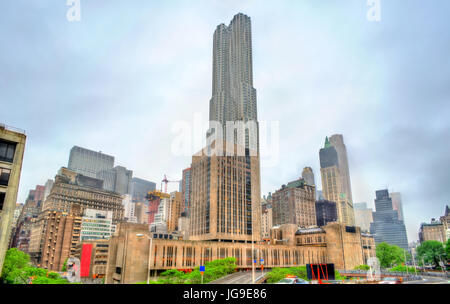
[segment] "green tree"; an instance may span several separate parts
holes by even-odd
[[[450,259],[450,237],[447,241],[445,248],[446,256],[447,259]]]
[[[366,271],[370,270],[370,266],[366,265],[360,265],[358,266],[357,266],[353,269],[358,270],[362,270]]]
[[[432,240],[431,240],[423,242],[420,246],[417,247],[417,254],[420,261],[422,261],[422,260],[426,263],[431,263],[439,267],[439,263],[441,260],[444,261],[446,257],[446,252],[442,243],[438,241]]]
[[[21,269],[30,265],[30,256],[25,253],[21,251],[16,248],[10,248],[6,253],[2,272],[1,276],[1,280],[5,283],[14,284],[16,278],[20,275]]]
[[[405,255],[409,256],[409,254],[403,249],[398,246],[390,244],[383,242],[376,246],[376,256],[380,262],[380,266],[383,268],[388,268],[392,267],[396,265],[400,265],[405,262]]]
[[[62,272],[66,272],[67,270],[67,264],[68,258],[66,258],[64,262],[61,270]]]

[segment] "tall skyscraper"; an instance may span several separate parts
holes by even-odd
[[[111,169],[114,167],[114,157],[112,156],[86,149],[78,146],[74,146],[71,150],[70,153],[68,165],[68,169],[72,170],[80,174],[94,178],[96,178],[96,174],[101,171]]]
[[[13,215],[16,207],[18,190],[26,138],[26,136],[23,131],[8,127],[3,124],[0,124],[0,272],[1,274],[5,254],[9,244],[11,232]],[[5,110],[3,106],[1,110]]]
[[[257,123],[257,111],[256,90],[253,86],[252,49],[251,18],[239,12],[239,14],[235,15],[228,27],[223,24],[218,25],[214,33],[213,52],[213,66],[212,97],[210,101],[210,110],[209,115],[210,121],[215,121],[222,124],[223,139],[227,138],[226,131],[226,122],[246,122],[251,121]],[[258,143],[257,125],[255,130],[245,130],[245,147],[249,147],[252,142],[256,145],[251,147],[257,151]],[[244,137],[244,133],[234,133],[233,140],[237,140]],[[210,129],[209,134],[219,131]]]
[[[398,212],[392,208],[392,199],[390,198],[388,190],[378,190],[376,193],[375,206],[376,210],[373,214],[373,221],[370,227],[371,233],[375,235],[375,240],[376,244],[383,242],[393,245],[396,245],[408,251],[408,244],[406,230],[404,222],[398,219]]]
[[[399,220],[404,220],[403,213],[403,209],[401,196],[400,192],[393,192],[389,194],[392,200],[393,208],[395,210],[397,210],[399,218]]]
[[[315,182],[314,175],[313,171],[311,167],[305,167],[302,172],[302,177],[308,185],[315,186]]]
[[[336,222],[338,217],[337,216],[337,212],[336,203],[331,201],[324,200],[320,200],[315,202],[316,216],[317,226],[321,227],[326,225],[331,222]]]
[[[338,221],[353,226],[355,223],[353,205],[351,199],[351,194],[348,170],[347,158],[341,135],[334,137],[335,146],[333,146],[326,136],[324,148],[319,151],[321,171],[323,197],[327,200],[336,202],[338,213]]]
[[[210,101],[210,130],[208,130],[209,145],[193,156],[191,168],[191,198],[189,236],[190,240],[200,240],[257,241],[261,238],[260,229],[261,209],[260,202],[260,173],[256,97],[256,91],[253,87],[252,56],[251,25],[250,17],[239,12],[233,19],[228,27],[223,24],[219,25],[214,33],[213,58],[212,97]],[[248,123],[247,128],[233,130],[233,134],[226,134],[226,123]],[[219,153],[211,155],[212,148]],[[214,126],[214,122],[218,122],[222,126]],[[223,133],[222,137],[218,136],[219,131]]]

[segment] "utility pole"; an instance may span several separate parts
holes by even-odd
[[[417,275],[417,269],[415,261],[415,257],[414,256],[415,251],[412,247],[411,249],[411,253],[413,261],[415,272],[416,277]]]

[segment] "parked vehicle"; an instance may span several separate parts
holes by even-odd
[[[392,277],[385,277],[378,283],[381,284],[401,284],[401,280],[400,278]]]

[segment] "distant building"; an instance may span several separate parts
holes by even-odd
[[[443,227],[445,232],[446,240],[447,241],[450,237],[450,209],[447,204],[445,210],[444,215],[440,217],[440,220],[444,227]]]
[[[111,169],[101,171],[96,174],[96,178],[100,179],[104,181],[103,185],[103,189],[121,194],[122,195],[127,194],[131,194],[132,190],[132,171],[128,170],[124,167],[120,166],[117,166]]]
[[[269,192],[270,199],[264,199],[261,205],[261,236],[263,240],[268,241],[270,238],[270,232],[273,226],[273,211],[271,201],[271,195]]]
[[[131,195],[127,194],[125,195],[123,195],[122,203],[124,208],[124,220],[128,222],[132,222],[137,223],[137,219],[135,215],[135,203],[132,202],[132,198]]]
[[[168,231],[167,227],[167,223],[169,204],[170,198],[162,198],[159,203],[158,206],[157,212],[154,216],[154,219],[152,223],[150,223],[150,231],[152,232],[163,233],[167,233]]]
[[[148,213],[147,215],[148,209],[148,202],[135,202],[134,205],[135,209],[134,213],[137,221],[137,223],[144,224],[148,224]]]
[[[114,157],[100,152],[96,152],[91,150],[76,146],[71,149],[70,153],[68,165],[68,169],[72,170],[80,174],[94,178],[96,178],[96,174],[101,171],[111,169],[114,167]]]
[[[156,188],[156,183],[142,179],[134,177],[131,182],[132,196],[133,201],[136,202],[141,202],[148,201],[146,197],[149,191],[154,191]]]
[[[113,212],[109,211],[90,209],[85,209],[82,219],[80,235],[80,240],[83,241],[87,240],[108,239],[110,238],[113,232],[113,227],[112,220]]]
[[[333,222],[337,222],[338,218],[337,214],[337,210],[336,203],[331,201],[324,200],[320,200],[315,202],[316,216],[317,226],[321,227],[325,226],[329,223]]]
[[[355,225],[361,227],[361,230],[365,232],[369,232],[370,230],[370,225],[373,221],[373,214],[372,216],[373,211],[371,208],[367,208],[367,203],[363,202],[364,203],[355,203],[354,206],[355,221]]]
[[[54,181],[52,179],[48,179],[46,183],[45,182],[44,191],[44,195],[43,200],[44,202],[50,193],[51,191],[51,189],[53,186]]]
[[[180,192],[175,191],[175,192],[170,193],[167,218],[167,230],[170,234],[170,232],[174,232],[178,230],[179,218],[180,218],[184,208],[183,198],[182,197],[182,193]]]
[[[181,189],[183,202],[183,210],[186,214],[188,217],[189,215],[190,200],[191,186],[191,168],[187,168],[183,170],[182,175]]]
[[[19,184],[26,138],[26,136],[23,131],[0,124],[0,273],[2,270],[4,258],[10,241],[12,222],[17,201],[17,195]],[[6,107],[2,106],[2,110],[6,111]]]
[[[393,209],[398,211],[399,220],[403,220],[404,222],[403,210],[402,201],[400,192],[393,192],[389,194],[392,200]]]
[[[72,204],[76,203],[80,204],[83,212],[86,208],[91,209],[113,211],[113,222],[115,223],[123,219],[123,215],[124,211],[122,203],[122,196],[113,192],[103,190],[103,181],[98,179],[85,176],[63,167],[59,171],[55,178],[55,182],[49,195],[43,205],[42,211],[50,210],[64,212],[69,212]]]
[[[338,221],[351,226],[355,224],[353,205],[351,196],[350,179],[348,171],[348,164],[346,150],[343,140],[342,135],[333,135],[330,139],[326,138],[324,148],[319,150],[323,195],[326,200],[336,202],[338,213]],[[332,137],[334,143],[333,145],[330,141]]]
[[[443,223],[439,221],[438,221],[433,218],[430,223],[422,223],[420,227],[419,236],[419,240],[421,244],[425,241],[434,240],[444,243],[446,242],[446,231]]]
[[[80,240],[82,218],[81,207],[79,204],[72,204],[69,212],[64,212],[47,210],[40,213],[38,217],[33,222],[32,230],[30,238],[29,253],[32,262],[39,267],[54,271],[61,271],[63,264],[67,258],[74,255],[76,245]]]
[[[311,167],[305,167],[302,172],[302,178],[305,180],[306,184],[310,185],[311,186],[315,186],[315,182],[314,175],[313,171]]]
[[[376,193],[375,206],[376,210],[373,214],[373,221],[370,227],[371,234],[374,234],[376,244],[383,242],[393,245],[396,245],[408,251],[408,243],[405,225],[404,222],[398,219],[398,214],[397,210],[394,210],[392,204],[392,200],[389,196],[388,190],[378,190]]]
[[[273,219],[273,225],[291,224],[295,224],[301,227],[315,226],[317,224],[316,220],[315,199],[315,187],[310,185],[306,184],[304,179],[301,178],[297,180],[284,185],[272,195]]]
[[[187,217],[185,212],[182,212],[181,216],[178,220],[178,231],[180,235],[183,240],[189,240],[189,218]]]

